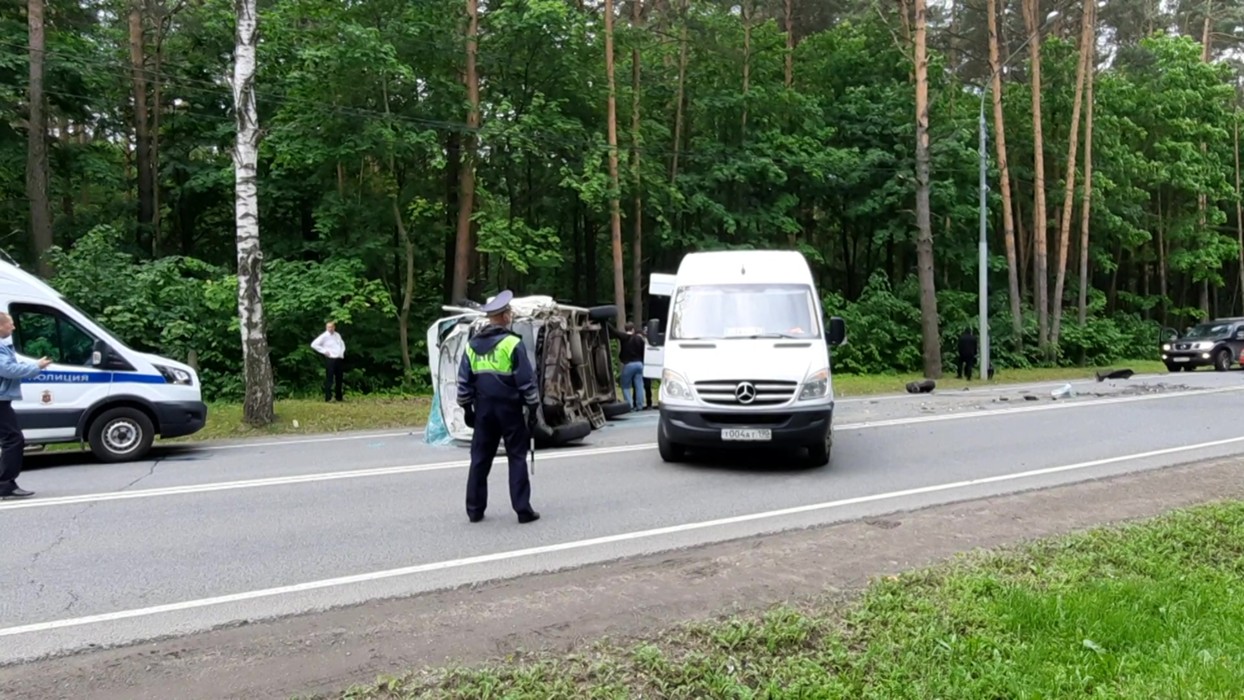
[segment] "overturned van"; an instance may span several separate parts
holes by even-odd
[[[562,304],[547,296],[515,297],[511,304],[513,319],[511,330],[521,336],[534,370],[541,399],[540,415],[535,437],[537,447],[559,446],[582,440],[594,430],[604,427],[608,420],[628,412],[630,406],[618,399],[608,325],[618,313],[613,305],[587,308]],[[450,436],[456,440],[469,441],[473,432],[465,423],[463,412],[456,402],[458,368],[472,336],[487,325],[488,319],[474,306],[444,306],[452,315],[440,319],[427,330],[430,372],[437,399],[433,407]]]

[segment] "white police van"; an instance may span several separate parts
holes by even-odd
[[[16,327],[10,340],[20,359],[32,361],[45,355],[53,361],[41,374],[22,382],[23,401],[12,403],[28,445],[86,441],[97,458],[108,463],[140,459],[147,453],[156,435],[167,438],[192,434],[205,427],[206,411],[197,374],[191,367],[170,359],[132,350],[43,281],[9,262],[0,260],[0,310],[10,315]]]

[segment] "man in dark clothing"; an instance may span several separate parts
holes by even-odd
[[[978,344],[977,338],[973,335],[972,330],[968,327],[960,337],[958,343],[958,352],[957,377],[971,380],[971,372],[976,360]]]
[[[621,366],[621,386],[624,400],[636,411],[642,410],[640,394],[644,391],[643,375],[645,344],[644,336],[636,331],[633,323],[627,322],[624,333],[611,326],[607,326],[610,335],[620,341],[619,362]],[[651,406],[650,387],[644,396]]]
[[[506,289],[482,308],[491,324],[470,340],[459,368],[457,401],[464,410],[467,425],[473,429],[466,499],[467,514],[472,523],[482,521],[487,504],[487,481],[500,441],[504,440],[509,469],[509,482],[511,502],[520,523],[531,523],[541,516],[531,508],[527,456],[531,433],[538,420],[539,395],[532,366],[520,336],[507,328],[513,320],[509,305],[514,295]]]

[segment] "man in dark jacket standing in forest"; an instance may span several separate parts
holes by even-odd
[[[513,294],[506,289],[481,308],[491,324],[471,339],[459,367],[457,401],[464,410],[467,425],[473,429],[466,499],[467,514],[472,523],[482,521],[487,504],[487,481],[500,441],[504,440],[509,469],[510,499],[520,523],[531,523],[541,516],[531,508],[527,455],[540,401],[534,372],[521,337],[508,329],[512,321],[510,306]]]

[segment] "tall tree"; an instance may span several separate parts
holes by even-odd
[[[1085,80],[1090,54],[1095,40],[1091,18],[1091,0],[1084,3],[1081,21],[1081,38],[1072,110],[1062,212],[1059,233],[1058,267],[1056,273],[1055,289],[1051,299],[1051,312],[1052,316],[1050,341],[1054,349],[1058,346],[1062,313],[1063,299],[1070,245],[1070,236],[1074,202],[1080,122]]]
[[[936,291],[935,286],[933,242],[931,229],[928,74],[927,37],[927,0],[915,0],[915,68],[916,144],[915,149],[916,179],[917,259],[921,309],[924,375],[928,378],[940,378],[942,369]]]
[[[1042,128],[1041,85],[1041,48],[1039,0],[1023,0],[1025,25],[1029,36],[1029,44],[1031,79],[1031,100],[1034,164],[1034,195],[1033,228],[1035,298],[1034,303],[1038,317],[1038,344],[1041,350],[1049,353],[1048,257],[1046,193],[1044,161],[1045,157]]]
[[[617,131],[615,65],[614,54],[614,0],[605,0],[604,10],[605,32],[605,58],[608,90],[607,105],[607,123],[609,155],[611,238],[612,244],[614,292],[614,302],[618,310],[617,323],[623,326],[626,322],[623,252],[621,229],[619,191],[620,187]]]
[[[149,95],[144,34],[144,0],[130,0],[128,17],[129,47],[134,117],[135,153],[138,182],[138,225],[141,238],[150,240],[154,254],[154,224],[158,213],[155,207],[155,179],[152,154],[152,136],[149,112]]]
[[[256,0],[235,0],[236,20],[236,42],[232,85],[236,130],[234,152],[238,306],[245,378],[244,421],[255,426],[267,425],[274,420],[274,386],[265,321],[262,291],[262,254],[260,242],[257,179],[258,149],[260,133],[257,114],[255,86],[258,21]]]
[[[466,53],[464,79],[468,94],[467,132],[463,140],[462,161],[459,170],[459,202],[453,276],[451,291],[451,303],[459,303],[466,298],[473,249],[472,242],[472,216],[474,208],[476,143],[480,120],[479,82],[476,63],[478,45],[478,0],[466,0],[467,25],[466,36]]]
[[[53,246],[53,235],[49,196],[49,164],[48,160],[46,98],[44,87],[45,71],[45,0],[27,0],[29,43],[28,51],[29,59],[27,134],[26,190],[30,215],[30,233],[33,250],[37,258],[36,268],[40,275],[48,278],[52,273],[51,267],[44,254]]]
[[[1003,86],[1002,82],[1001,43],[998,28],[996,0],[987,0],[987,16],[992,99],[995,130],[995,147],[999,168],[1005,248],[1008,266],[1009,297],[1012,320],[1012,330],[1017,349],[1022,350],[1023,342],[1023,323],[1019,277],[1019,267],[1017,263],[1015,228],[1011,190],[1011,181],[1005,136],[1004,115],[1002,100]]]
[[[642,246],[643,230],[643,187],[640,152],[641,137],[641,34],[643,6],[641,0],[631,0],[633,37],[632,42],[632,104],[631,145],[633,197],[632,226],[632,308],[631,315],[637,325],[643,317]]]
[[[1096,49],[1097,5],[1096,0],[1090,0],[1086,3],[1089,13],[1088,21],[1092,38],[1088,47],[1085,101],[1084,186],[1081,213],[1081,230],[1079,250],[1079,279],[1078,322],[1082,326],[1087,322],[1087,300],[1090,271],[1090,224],[1093,178],[1093,142],[1094,86],[1096,78]]]

